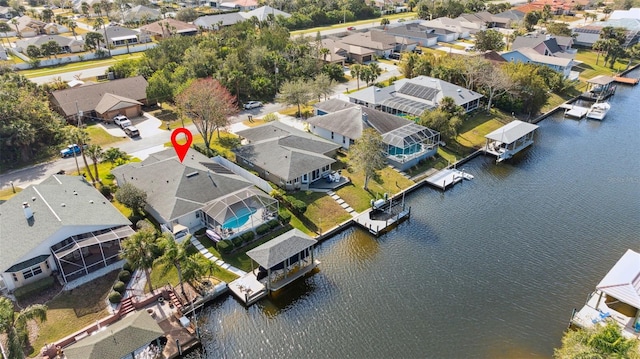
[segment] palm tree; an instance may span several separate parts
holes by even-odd
[[[165,232],[159,239],[159,245],[163,254],[155,260],[158,264],[163,265],[162,274],[165,275],[169,272],[172,264],[178,271],[178,276],[182,294],[185,295],[183,282],[182,267],[186,261],[188,256],[187,252],[187,248],[190,244],[191,235],[189,235],[180,243],[175,241],[171,234]]]
[[[629,61],[625,70],[629,68],[634,59],[640,58],[640,44],[636,43],[631,47],[627,49],[627,56],[629,57]]]
[[[104,36],[105,47],[107,48],[109,55],[111,58],[111,54],[109,41],[108,37],[106,33],[106,27],[104,19],[100,17],[95,20],[94,25],[94,30],[100,30],[101,26],[102,27]]]
[[[141,230],[132,235],[121,243],[121,247],[120,258],[125,260],[135,269],[140,269],[144,271],[147,282],[149,288],[149,292],[153,292],[153,288],[150,273],[159,251],[158,243],[155,233],[149,230]]]
[[[98,145],[92,144],[87,147],[86,151],[88,156],[90,157],[93,162],[95,173],[95,177],[98,182],[100,182],[100,178],[98,170],[98,164],[100,161],[104,156],[104,152],[102,148]]]
[[[7,38],[7,42],[9,43],[7,32],[11,31],[11,27],[5,22],[0,22],[0,32],[4,33],[6,35],[3,37]],[[4,40],[2,40],[2,44],[4,45]]]
[[[89,138],[88,134],[83,128],[79,127],[71,127],[67,135],[68,139],[73,143],[75,143],[80,147],[81,151],[81,155],[83,159],[84,163],[92,183],[95,183],[95,179],[91,171],[86,158],[86,151],[83,145],[88,142]]]
[[[359,82],[362,70],[362,65],[358,64],[353,64],[352,66],[351,64],[350,70],[351,76],[357,80],[357,88],[359,91]]]
[[[90,7],[88,3],[83,1],[81,4],[81,10],[85,17],[88,17],[89,13],[89,11]]]
[[[46,321],[46,317],[47,307],[43,305],[33,305],[24,309],[19,312],[15,312],[13,304],[10,300],[4,297],[0,297],[0,333],[4,333],[7,335],[8,351],[8,358],[13,359],[19,359],[24,358],[24,354],[23,349],[24,345],[28,339],[27,322],[31,320],[37,320],[41,322]]]
[[[19,31],[18,24],[18,22],[16,18],[12,18],[14,19],[11,19],[11,23],[15,26],[16,30],[16,35],[19,39],[20,38],[22,37]]]
[[[188,256],[183,266],[183,279],[188,282],[198,280],[204,276],[210,268],[209,267],[209,263],[214,264],[213,262],[207,259],[202,253],[198,252]]]
[[[67,25],[72,32],[73,35],[76,40],[77,40],[77,36],[75,30],[78,26],[76,22],[71,19],[68,19],[67,21]]]
[[[323,57],[323,61],[326,62],[327,55],[331,54],[330,53],[330,50],[328,48],[324,48],[324,47],[320,49],[320,53]]]
[[[103,160],[112,164],[112,169],[120,160],[124,161],[128,160],[129,157],[127,153],[123,151],[116,147],[113,147],[106,150],[103,155]]]

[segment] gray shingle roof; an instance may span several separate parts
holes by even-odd
[[[102,98],[95,108],[97,113],[102,114],[108,111],[120,108],[124,108],[129,107],[135,105],[142,105],[142,103],[138,101],[113,94],[107,93]]]
[[[275,18],[279,15],[283,16],[283,17],[287,18],[291,17],[291,14],[279,10],[268,6],[262,6],[262,7],[246,12],[238,13],[242,16],[247,19],[249,19],[255,15],[258,20],[263,21],[267,20],[268,16],[272,13]]]
[[[129,164],[115,168],[111,172],[119,183],[130,182],[147,193],[147,204],[152,208],[167,222],[199,209],[209,202],[213,201],[232,193],[253,186],[250,182],[235,174],[230,174],[226,167],[223,171],[217,170],[220,166],[193,149],[189,149],[187,155],[181,164],[172,147],[164,151],[154,154],[142,162]]]
[[[193,24],[197,26],[209,29],[214,29],[220,21],[222,26],[228,26],[240,22],[247,20],[237,12],[232,13],[227,13],[215,15],[202,16],[193,21]]]
[[[495,141],[499,141],[508,144],[515,142],[518,139],[531,132],[535,131],[539,126],[534,124],[529,123],[517,120],[515,120],[499,128],[484,136],[487,138]]]
[[[296,254],[301,252],[317,243],[317,240],[314,239],[297,229],[293,229],[247,252],[247,255],[263,267],[268,269],[282,262]]]
[[[86,233],[88,228],[94,231],[97,227],[108,228],[132,224],[129,220],[125,217],[93,187],[81,177],[73,176],[53,175],[37,185],[29,186],[4,203],[0,205],[0,271],[4,271],[11,266],[19,261],[25,260],[29,253],[50,237],[65,228],[70,228],[70,234]],[[23,208],[24,202],[28,203],[33,212],[32,220],[26,220]],[[77,227],[82,230],[74,232],[73,227]]]
[[[70,346],[64,349],[66,358],[73,359],[93,359],[122,358],[128,356],[137,349],[146,345],[165,334],[158,324],[147,312],[143,310],[124,318],[100,331],[94,335],[89,336]]]
[[[140,76],[87,85],[52,92],[50,99],[53,105],[60,108],[65,116],[75,115],[78,110],[86,112],[93,111],[106,93],[109,93],[143,102],[146,100],[146,89],[148,84],[144,77]]]
[[[334,112],[348,108],[359,107],[359,105],[349,102],[345,101],[335,98],[326,101],[320,102],[314,105],[314,108],[321,110],[325,112],[330,113]]]
[[[105,32],[110,41],[114,41],[115,39],[130,38],[137,37],[139,34],[139,32],[126,28],[119,26],[108,26],[104,28],[104,33],[102,31],[98,31],[104,35]]]
[[[398,26],[391,27],[386,31],[390,34],[393,34],[399,36],[404,36],[408,37],[429,39],[438,37],[438,35],[432,32],[429,28],[416,23],[411,23],[407,24],[402,24]]]

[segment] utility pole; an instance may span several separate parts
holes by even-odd
[[[277,75],[278,75],[279,70],[275,61],[274,63],[274,68],[275,86],[275,95],[277,95],[278,91]]]
[[[77,100],[75,103],[76,105],[77,113],[78,131],[80,131],[81,125],[81,119],[82,113],[79,109]],[[77,156],[77,153],[75,147],[72,148],[72,149],[74,156],[74,158],[76,165],[78,173],[78,175],[82,175],[81,174],[79,167]],[[77,146],[81,146],[83,144],[76,144]]]

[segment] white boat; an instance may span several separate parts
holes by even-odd
[[[607,113],[610,109],[610,104],[606,102],[600,102],[602,103],[597,103],[593,104],[587,113],[585,117],[598,120],[603,120]]]

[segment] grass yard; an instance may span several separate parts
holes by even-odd
[[[261,119],[258,119],[250,121],[246,120],[242,122],[243,125],[251,128],[252,127],[256,127],[267,123],[270,121],[259,120]]]
[[[290,195],[306,203],[308,206],[303,218],[299,218],[304,225],[313,232],[320,233],[324,232],[338,224],[347,220],[352,217],[334,200],[325,193],[306,191],[298,191]]]
[[[31,353],[27,353],[30,357],[34,357],[46,343],[51,343],[75,332],[89,325],[95,324],[98,320],[109,315],[107,308],[106,298],[118,276],[119,270],[117,270],[92,281],[73,290],[62,292],[47,303],[48,308],[47,315],[47,321],[38,325],[38,337],[32,344],[34,351]]]
[[[298,111],[298,107],[296,106],[292,106],[278,111],[280,114],[289,116],[296,117]],[[300,105],[300,109],[303,115],[306,112],[313,113],[313,107],[311,106],[306,106]]]
[[[322,27],[318,27],[309,29],[292,31],[290,33],[292,37],[299,35],[303,35],[308,34],[315,35],[318,31],[322,31],[337,28],[343,28],[346,26],[355,26],[357,30],[358,25],[365,25],[371,24],[380,25],[381,19],[386,18],[390,20],[400,19],[401,18],[408,19],[412,19],[417,16],[417,12],[406,12],[402,13],[386,15],[382,17],[373,19],[363,20],[337,24]]]
[[[171,130],[181,127],[185,127],[191,125],[193,121],[189,118],[182,119],[177,112],[176,108],[170,104],[166,103],[162,103],[162,108],[158,108],[154,110],[148,112],[148,113],[162,121],[162,124],[158,127],[165,130],[167,122],[169,122]]]
[[[438,44],[439,46],[448,47],[459,50],[464,50],[467,48],[465,47],[460,45],[448,43],[442,42],[438,42]]]
[[[124,141],[127,137],[119,137],[113,136],[101,127],[94,123],[87,126],[86,130],[90,138],[90,143],[102,146],[112,144],[117,142]]]
[[[220,131],[220,140],[218,137],[217,132],[213,134],[212,142],[210,143],[210,147],[222,156],[230,160],[235,162],[235,152],[234,154],[227,143],[231,140],[239,137],[231,133]],[[192,145],[195,144],[204,145],[204,141],[202,135],[198,133],[194,133],[193,136]],[[172,143],[169,141],[164,144],[165,147],[171,147]],[[177,139],[180,141],[180,138]]]
[[[448,164],[447,160],[436,154],[436,155],[432,157],[427,160],[422,162],[406,171],[405,172],[409,175],[413,177],[424,173],[428,170],[432,168],[439,170],[445,168]]]
[[[352,183],[342,187],[335,192],[347,203],[358,212],[362,212],[370,207],[370,200],[375,199],[382,198],[385,193],[394,194],[414,184],[414,182],[401,175],[395,170],[389,167],[386,167],[378,172],[378,176],[369,180],[368,186],[368,190],[364,190],[364,175],[361,173],[343,171],[343,175],[349,177]]]
[[[579,49],[575,59],[584,62],[573,67],[573,70],[580,72],[580,78],[584,80],[592,78],[599,75],[611,75],[626,70],[628,63],[628,59],[618,59],[614,65],[613,69],[604,65],[604,54],[600,54],[599,59],[598,58],[598,52],[588,49]],[[640,60],[637,59],[631,63],[631,66],[637,64]],[[596,58],[598,60],[598,64],[596,66]]]
[[[485,135],[499,128],[512,120],[509,116],[499,111],[493,110],[491,113],[481,112],[477,112],[472,118],[465,120],[461,129],[460,130],[456,140],[460,145],[469,148],[479,148],[485,144]]]
[[[43,76],[55,75],[71,71],[77,71],[99,67],[112,65],[117,62],[124,59],[138,59],[144,56],[143,52],[130,54],[117,55],[110,58],[84,61],[64,64],[53,67],[46,67],[24,70],[18,72],[27,78],[31,78]]]

